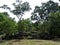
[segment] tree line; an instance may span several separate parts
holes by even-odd
[[[7,9],[12,13],[18,17],[19,21],[17,22],[16,23],[13,17],[13,20],[10,16],[9,18],[9,14],[6,12],[0,13],[0,35],[4,35],[2,37],[2,39],[15,39],[13,38],[17,39],[15,38],[19,39],[23,38],[36,39],[47,39],[60,38],[60,7],[58,3],[51,0],[47,1],[49,2],[43,3],[42,2],[42,6],[35,6],[35,8],[33,12],[30,14],[32,15],[30,20],[29,18],[27,19],[22,19],[22,17],[26,11],[32,10],[31,9],[31,8],[28,2],[20,3],[22,2],[18,0],[16,3],[13,3],[13,6],[16,8],[14,10],[10,10],[12,9],[6,5],[1,6],[0,8]],[[33,20],[37,21],[34,23],[31,21]],[[16,4],[17,2],[18,4],[17,6]]]

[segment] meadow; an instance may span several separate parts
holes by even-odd
[[[33,39],[24,39],[20,40],[16,39],[18,40],[14,39],[16,40],[11,40],[5,41],[0,43],[0,45],[60,45],[60,41],[47,40],[43,40]]]

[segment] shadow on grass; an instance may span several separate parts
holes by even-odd
[[[54,39],[51,40],[55,42],[60,42],[60,38],[56,38]]]

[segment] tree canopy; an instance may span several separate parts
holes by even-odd
[[[6,16],[8,15],[4,13],[0,13],[0,33],[7,35],[5,34],[11,35],[15,35],[13,34],[17,32],[17,25],[15,21],[11,18],[8,16]]]
[[[18,0],[17,2],[12,4],[14,7],[14,9],[12,11],[10,7],[7,6],[9,5],[4,5],[0,7],[1,8],[5,9],[9,9],[10,11],[11,12],[18,17],[19,20],[21,20],[24,13],[27,11],[31,10],[31,8],[28,2],[21,3],[23,2]]]
[[[34,20],[40,21],[43,20],[47,20],[49,13],[54,12],[60,11],[60,9],[58,3],[55,2],[51,0],[47,1],[49,2],[44,3],[43,2],[41,6],[35,6],[35,8],[33,12],[32,13],[31,19]]]

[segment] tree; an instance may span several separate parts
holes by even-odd
[[[60,37],[60,12],[55,12],[57,13],[51,13],[49,16],[48,20],[49,20],[51,25],[49,31],[50,35],[53,37],[58,36],[56,37]]]
[[[35,6],[35,8],[33,12],[32,13],[31,19],[34,20],[40,21],[47,20],[49,13],[54,12],[56,12],[60,10],[58,3],[54,2],[51,0],[47,1],[49,2],[43,3],[42,2],[42,6]]]
[[[21,20],[23,15],[25,12],[30,10],[31,9],[29,3],[27,2],[22,3],[22,1],[17,0],[17,2],[15,3],[13,3],[13,5],[15,9],[13,10],[11,10],[11,8],[6,5],[1,6],[0,8],[7,9],[9,9],[10,11],[11,12],[18,17],[19,20]]]
[[[21,37],[20,38],[24,36],[25,37],[31,36],[30,35],[30,33],[34,31],[35,28],[34,28],[30,19],[22,19],[24,20],[20,20],[18,23],[18,27],[19,35],[17,35]]]
[[[17,31],[17,25],[15,21],[8,16],[6,16],[8,15],[4,13],[0,13],[0,32],[1,34],[10,35],[8,36],[13,35],[16,33],[17,33],[18,29]]]
[[[28,32],[33,31],[31,30],[32,28],[32,23],[30,19],[25,19],[24,21],[24,19],[18,22],[18,29],[19,31]]]
[[[24,21],[22,20],[22,17],[23,15],[26,11],[29,11],[31,9],[30,6],[28,2],[25,2],[23,3],[20,0],[17,0],[16,3],[13,3],[13,5],[15,9],[14,10],[11,10],[11,8],[6,5],[1,6],[0,8],[3,8],[3,9],[9,9],[9,11],[18,17],[19,21],[22,21],[22,22],[18,22],[18,30],[19,32],[18,33],[22,34],[22,31],[21,30],[28,30],[29,27],[26,25],[26,27],[24,26],[25,24],[24,24]],[[9,22],[11,24],[11,23]],[[19,28],[19,27],[21,27]],[[27,22],[28,23],[28,22]],[[24,25],[23,25],[24,24]],[[21,25],[21,26],[20,26]],[[27,28],[26,27],[27,27]],[[26,29],[25,29],[26,28]],[[21,32],[20,31],[21,31]]]

